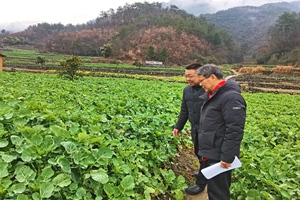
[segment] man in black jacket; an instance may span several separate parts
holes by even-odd
[[[246,114],[246,103],[240,93],[240,89],[237,84],[230,84],[228,80],[227,83],[223,78],[222,72],[218,66],[211,64],[206,64],[197,70],[196,72],[200,80],[200,86],[207,92],[200,97],[205,101],[201,108],[200,120],[199,125],[198,146],[199,148],[197,154],[201,159],[201,165],[203,169],[213,164],[220,162],[221,167],[226,168],[230,168],[235,156],[239,157],[240,149],[240,144],[243,138]],[[218,175],[212,178],[207,181],[208,187],[208,195],[210,200],[230,200],[231,170],[229,170]]]
[[[205,93],[203,89],[199,84],[199,79],[196,74],[196,70],[203,66],[200,64],[194,63],[186,66],[185,77],[188,84],[184,89],[183,92],[181,108],[180,113],[178,117],[178,120],[173,131],[173,135],[176,137],[179,136],[181,131],[184,127],[188,119],[191,124],[191,132],[192,140],[194,144],[194,151],[197,156],[198,149],[198,134],[200,114],[200,109],[204,101],[198,97]],[[195,174],[196,176],[196,184],[187,188],[186,193],[194,195],[204,191],[206,184],[206,178],[201,174],[203,173],[199,172]],[[198,157],[198,158],[200,162],[200,157]]]

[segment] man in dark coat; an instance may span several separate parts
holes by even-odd
[[[199,126],[198,145],[199,148],[197,154],[201,159],[201,168],[205,168],[211,165],[220,162],[221,168],[230,168],[235,156],[239,157],[240,149],[240,144],[243,138],[246,115],[246,103],[241,95],[239,85],[230,83],[224,80],[222,72],[218,66],[211,64],[206,64],[197,70],[196,72],[200,80],[200,86],[207,92],[200,97],[205,101],[202,106],[201,110]],[[209,199],[212,200],[230,200],[231,170],[229,170],[218,175],[212,178],[207,181],[208,187],[207,187]]]
[[[178,117],[178,120],[173,131],[173,135],[176,137],[179,136],[181,131],[184,127],[187,121],[189,120],[191,127],[191,135],[194,146],[195,155],[197,155],[198,149],[198,134],[200,114],[200,109],[202,105],[204,100],[198,97],[205,93],[203,89],[199,84],[199,80],[196,74],[196,70],[202,66],[201,64],[194,63],[186,66],[185,77],[188,84],[184,89],[183,92],[181,108],[180,113]],[[186,193],[194,195],[204,191],[206,184],[206,178],[200,173],[196,173],[196,184],[186,189]],[[198,157],[198,158],[200,162],[200,158]]]

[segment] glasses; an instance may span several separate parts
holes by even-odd
[[[199,80],[199,84],[203,82],[204,80],[209,78],[210,77],[206,77],[201,80]]]

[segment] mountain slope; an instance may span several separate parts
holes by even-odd
[[[6,45],[21,45],[27,45],[32,44],[44,51],[76,55],[95,56],[103,56],[104,54],[101,48],[108,45],[112,48],[114,59],[127,60],[137,63],[143,63],[147,60],[152,60],[161,61],[170,65],[174,64],[179,65],[186,64],[197,60],[203,63],[213,62],[214,63],[233,63],[240,62],[242,58],[239,47],[229,35],[212,24],[202,17],[197,17],[182,10],[175,6],[168,8],[163,8],[160,3],[134,3],[136,4],[126,5],[115,11],[111,10],[101,13],[99,17],[86,24],[75,26],[65,26],[61,24],[52,24],[44,23],[32,26],[21,32],[10,35],[10,37],[3,36],[2,42]]]
[[[208,21],[223,29],[229,33],[237,42],[241,44],[245,44],[249,49],[252,54],[263,44],[265,43],[268,30],[273,25],[280,15],[281,15],[285,12],[300,12],[300,1],[297,1],[288,3],[286,2],[265,4],[259,7],[249,6],[237,7],[226,10],[220,11],[214,14],[206,14],[201,16],[205,17]]]

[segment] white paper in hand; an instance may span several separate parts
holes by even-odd
[[[235,158],[233,162],[232,161],[232,166],[227,169],[221,167],[220,162],[219,162],[215,164],[205,168],[201,170],[202,174],[208,179],[210,179],[215,176],[223,172],[237,168],[241,167],[242,165],[242,164],[239,159],[235,156]]]

